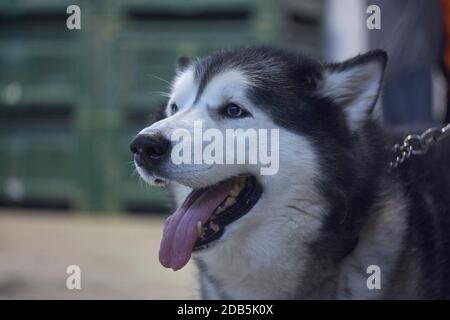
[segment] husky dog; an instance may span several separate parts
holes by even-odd
[[[392,139],[379,124],[373,110],[380,92],[387,56],[383,50],[370,51],[342,63],[324,64],[301,55],[270,48],[256,47],[221,51],[194,61],[184,57],[179,60],[164,118],[141,131],[131,143],[138,174],[148,183],[161,186],[172,185],[180,208],[167,219],[160,250],[160,260],[163,266],[177,270],[183,267],[192,256],[198,266],[202,297],[210,299],[441,299],[450,297],[450,144],[443,142],[423,156],[413,157],[389,173]],[[215,128],[221,131],[232,128],[279,129],[279,171],[272,175],[260,175],[260,165],[238,164],[174,164],[170,155],[174,144],[171,134],[180,127],[192,133],[194,122],[199,120],[208,128]]]

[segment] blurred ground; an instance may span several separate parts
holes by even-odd
[[[198,299],[195,270],[191,263],[185,268],[176,272],[165,269],[158,263],[158,249],[162,230],[163,218],[153,217],[140,217],[55,213],[0,210],[0,299]],[[66,290],[66,267],[73,264],[81,267],[81,290]]]

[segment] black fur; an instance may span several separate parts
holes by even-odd
[[[176,68],[176,72],[179,73],[183,72],[185,70],[190,66],[192,62],[190,58],[186,56],[181,56],[177,59]]]

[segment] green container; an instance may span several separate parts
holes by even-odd
[[[80,93],[78,83],[79,73],[76,67],[79,58],[76,54],[78,50],[76,44],[66,41],[30,41],[7,40],[0,42],[0,69],[0,104],[7,106],[47,107],[72,106],[77,103],[77,97]]]
[[[75,178],[78,170],[77,156],[79,149],[79,142],[74,131],[60,125],[51,125],[47,123],[40,125],[33,123],[29,125],[6,124],[2,121],[0,129],[0,198],[4,202],[42,201],[48,203],[56,202],[74,206],[81,201],[82,192]]]

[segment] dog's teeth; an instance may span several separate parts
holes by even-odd
[[[231,190],[229,194],[232,197],[237,197],[239,194],[241,190],[241,187],[237,184],[235,184]]]
[[[232,205],[236,202],[235,198],[231,197],[228,197],[225,201],[224,205],[226,208],[231,206]]]
[[[224,207],[220,206],[216,209],[216,213],[218,214],[224,211],[226,209]]]
[[[199,237],[201,237],[203,233],[203,230],[201,221],[198,221],[197,224],[197,232]]]
[[[220,229],[219,225],[217,224],[212,221],[210,221],[209,226],[214,232],[218,232]]]

